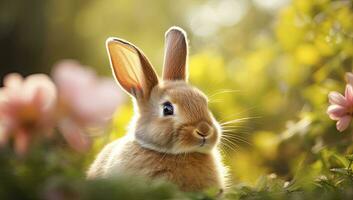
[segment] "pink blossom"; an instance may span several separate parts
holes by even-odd
[[[332,120],[336,120],[337,121],[336,126],[337,130],[341,132],[348,128],[352,119],[353,109],[353,89],[352,85],[348,84],[347,83],[344,96],[337,92],[330,92],[328,96],[330,104],[332,104],[327,108],[327,113]]]
[[[123,102],[123,97],[122,92],[112,78],[100,78],[90,69],[81,65],[77,62],[72,60],[66,60],[59,63],[54,67],[53,76],[55,82],[58,88],[60,99],[60,107],[62,111],[61,116],[61,120],[59,123],[59,129],[72,147],[79,151],[86,151],[90,146],[90,141],[86,131],[90,128],[102,128],[111,118],[118,105]]]
[[[3,145],[7,143],[10,137],[14,139],[14,145],[15,149],[18,154],[23,154],[27,151],[29,144],[33,137],[40,133],[44,134],[48,136],[52,132],[53,126],[53,118],[57,95],[56,87],[47,75],[41,74],[37,74],[31,75],[23,79],[23,77],[16,73],[9,74],[5,77],[3,82],[4,86],[0,90],[0,143]]]

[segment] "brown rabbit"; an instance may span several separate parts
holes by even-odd
[[[210,188],[216,188],[223,189],[225,182],[225,169],[222,164],[217,147],[222,129],[209,110],[207,97],[201,91],[187,83],[187,67],[188,47],[186,34],[181,28],[173,27],[166,32],[166,42],[163,79],[159,79],[152,66],[141,50],[129,42],[116,38],[109,38],[106,43],[111,64],[115,77],[122,88],[133,97],[136,114],[126,136],[107,145],[99,154],[87,173],[88,178],[107,177],[117,174],[124,174],[148,177],[153,179],[162,178],[176,184],[181,189],[185,191],[199,191]]]

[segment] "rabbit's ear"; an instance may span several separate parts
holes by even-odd
[[[158,79],[157,75],[152,66],[141,50],[140,50],[135,46],[124,40],[116,38],[109,38],[106,42],[106,44],[113,73],[115,77],[123,89],[125,90],[136,98],[148,98],[153,87],[158,84]]]
[[[183,80],[187,81],[187,67],[188,47],[187,38],[186,34],[184,30],[178,27],[172,27],[166,32],[165,39],[165,54],[163,72],[163,80]]]

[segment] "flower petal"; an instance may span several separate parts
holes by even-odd
[[[29,133],[21,129],[15,133],[15,150],[18,155],[23,155],[27,152],[30,140]]]
[[[73,109],[79,118],[86,124],[92,126],[103,126],[110,119],[111,119],[113,114],[116,110],[118,106],[123,102],[124,98],[123,94],[113,79],[101,79],[93,86],[92,86],[90,90],[86,90],[82,89],[82,96],[78,97],[73,103],[75,105]]]
[[[345,78],[348,85],[349,84],[353,86],[353,73],[348,72],[345,74]]]
[[[0,143],[5,144],[9,139],[13,139],[15,151],[19,154],[24,154],[27,152],[29,144],[30,143],[34,133],[45,131],[49,131],[53,129],[53,124],[50,119],[54,118],[54,111],[56,99],[56,88],[54,84],[48,76],[44,74],[37,74],[31,75],[25,78],[18,74],[8,74],[4,80],[4,87],[0,89],[0,133]],[[29,123],[30,121],[30,125],[26,125]]]
[[[16,88],[21,87],[21,85],[23,81],[23,79],[21,75],[17,73],[13,73],[6,75],[6,78],[5,76],[3,83],[4,81],[4,86],[7,87],[12,88]]]
[[[70,60],[60,61],[54,68],[53,73],[54,80],[58,88],[60,95],[60,103],[65,106],[69,113],[68,113],[75,122],[80,124],[83,127],[89,127],[104,126],[112,116],[114,112],[123,101],[125,96],[123,92],[112,78],[99,78],[93,70],[82,65],[75,61]]]
[[[64,137],[65,139],[72,148],[79,152],[84,152],[88,150],[91,146],[91,142],[88,136],[84,133],[82,128],[77,124],[67,118],[62,120],[59,123],[59,129]]]
[[[352,117],[348,115],[345,116],[341,118],[337,121],[336,126],[337,130],[341,132],[347,129],[350,124]]]
[[[9,133],[6,126],[4,124],[0,123],[0,147],[1,147],[7,144],[9,136]]]
[[[52,73],[52,76],[58,88],[60,95],[67,99],[71,100],[77,98],[75,97],[80,97],[81,90],[90,90],[95,84],[96,78],[95,74],[93,70],[89,68],[84,68],[79,62],[72,60],[63,60],[54,66]]]
[[[29,76],[25,79],[23,91],[27,102],[36,106],[40,108],[41,111],[47,112],[52,109],[55,104],[57,96],[56,89],[55,85],[54,84],[48,76],[44,74],[35,74]]]
[[[345,95],[346,101],[348,106],[352,106],[353,104],[353,89],[352,85],[347,84],[346,87],[345,91]]]
[[[346,115],[347,111],[348,110],[344,107],[337,105],[330,105],[327,110],[327,113],[332,120],[338,120],[342,117]]]
[[[339,105],[343,107],[345,107],[347,104],[346,100],[344,96],[337,92],[333,91],[334,92],[330,92],[328,95],[329,100],[330,104],[335,104]]]

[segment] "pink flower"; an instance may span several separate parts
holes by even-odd
[[[353,109],[353,89],[352,85],[348,84],[346,86],[345,92],[345,96],[344,96],[337,92],[330,92],[328,96],[330,104],[332,104],[327,108],[327,113],[332,120],[336,120],[337,122],[336,124],[337,130],[341,132],[348,128],[352,119]]]
[[[29,144],[33,137],[40,133],[47,135],[47,136],[51,134],[53,127],[53,118],[57,95],[55,86],[48,76],[43,74],[36,74],[28,76],[24,80],[21,75],[15,73],[9,74],[5,77],[3,82],[4,86],[0,90],[0,142],[2,145],[6,144],[9,138],[14,138],[14,145],[15,149],[18,154],[23,154],[27,151]]]
[[[77,62],[72,60],[67,60],[59,63],[54,67],[53,74],[54,81],[57,85],[60,97],[61,119],[59,123],[59,128],[62,133],[70,145],[78,151],[86,151],[90,146],[90,141],[86,131],[90,128],[103,128],[111,118],[118,105],[123,102],[123,96],[121,91],[114,80],[110,78],[100,78],[90,69],[81,65]]]

